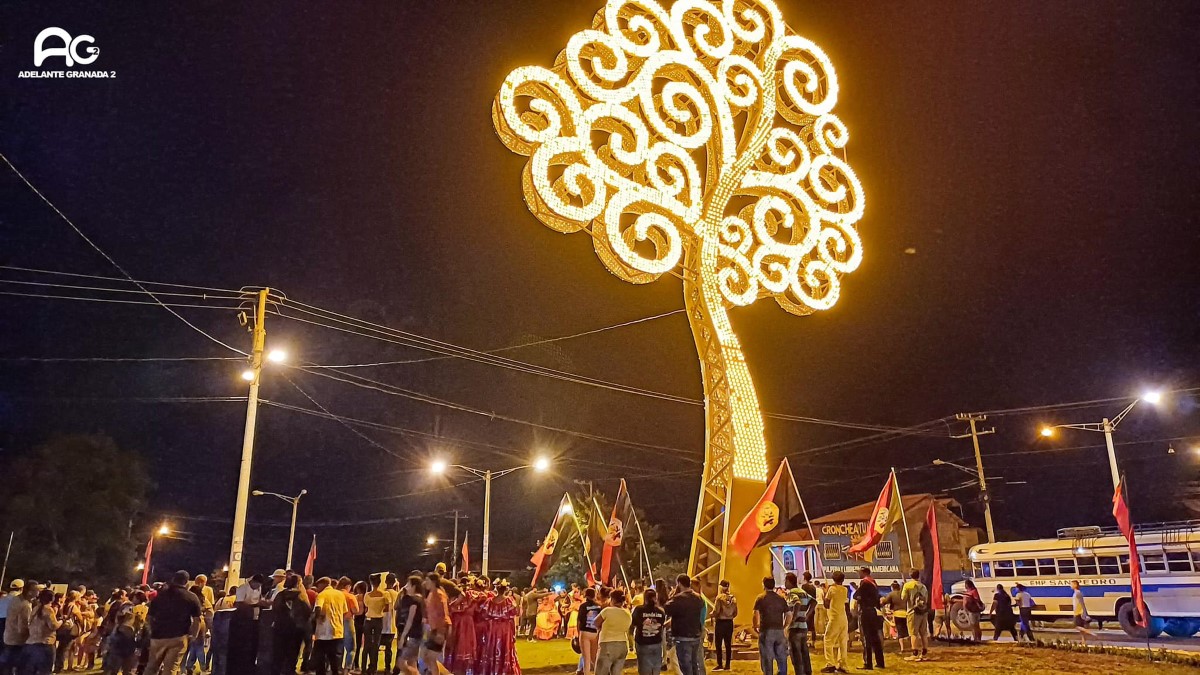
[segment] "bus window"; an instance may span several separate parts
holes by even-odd
[[[978,578],[982,576],[981,571],[982,568],[980,562],[974,562],[972,565],[972,573],[973,577]]]
[[[1034,560],[1030,559],[1015,560],[1016,575],[1022,577],[1030,577],[1037,576],[1037,568]]]
[[[1200,550],[1192,550],[1191,554],[1193,565],[1195,569],[1200,570]]]
[[[1123,554],[1119,556],[1120,568],[1120,574],[1130,574],[1130,566],[1129,562],[1130,558],[1128,554]]]
[[[1116,575],[1120,573],[1120,568],[1117,556],[1101,556],[1099,559],[1099,573],[1102,575]]]
[[[1168,571],[1176,572],[1188,572],[1192,571],[1189,553],[1186,551],[1170,551],[1166,553]]]
[[[1098,574],[1097,564],[1095,557],[1087,556],[1089,557],[1077,557],[1079,575],[1084,576],[1094,576]]]
[[[994,572],[996,577],[1014,577],[1014,563],[1010,560],[997,560],[994,565]]]
[[[1055,561],[1053,558],[1037,559],[1038,575],[1043,576],[1052,576],[1056,575]]]
[[[992,577],[992,565],[988,562],[983,562],[981,568],[983,577]]]
[[[1060,575],[1067,576],[1074,576],[1076,573],[1076,566],[1074,558],[1068,558],[1066,559],[1057,559],[1058,570]]]
[[[1146,554],[1142,556],[1143,562],[1143,566],[1146,572],[1161,572],[1166,571],[1166,566],[1163,554]]]

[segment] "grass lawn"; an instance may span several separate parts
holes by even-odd
[[[904,662],[900,654],[892,649],[887,652],[885,673],[921,675],[1022,675],[1034,673],[1041,675],[1196,675],[1197,669],[1179,665],[1149,663],[1130,657],[1106,655],[1082,654],[1046,649],[1019,647],[1011,644],[997,645],[988,644],[980,646],[952,646],[938,645],[931,653],[932,660],[920,663]],[[578,657],[565,639],[545,642],[519,642],[517,646],[521,669],[547,673],[573,673]],[[760,675],[757,661],[735,660],[732,675]],[[851,673],[862,672],[857,670],[862,664],[860,653],[852,646],[848,669]],[[819,648],[812,656],[815,672],[826,664]],[[625,674],[637,672],[632,653],[626,663]],[[714,662],[710,658],[706,669],[711,673]]]

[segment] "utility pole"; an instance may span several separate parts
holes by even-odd
[[[484,578],[488,578],[489,566],[490,521],[491,499],[491,484],[493,475],[491,470],[484,471],[485,491],[485,508],[484,512],[481,574]]]
[[[226,589],[231,588],[240,581],[249,493],[259,391],[266,337],[265,318],[269,289],[263,288],[257,292],[257,303],[254,322],[250,328],[252,335],[252,350],[250,356],[250,369],[246,374],[249,384],[247,407],[238,488]]]
[[[451,566],[453,578],[457,579],[458,575],[458,568],[457,566],[459,558],[458,541],[458,528],[459,512],[456,508],[454,512],[454,521],[452,547],[450,554],[452,564]]]
[[[978,430],[976,424],[986,420],[986,415],[973,415],[966,413],[960,413],[955,416],[959,421],[967,421],[971,427],[969,435],[972,440],[980,490],[980,495],[984,505],[985,524],[989,543],[996,542],[990,502],[981,455],[978,437],[994,433],[996,429]],[[966,435],[953,436],[953,438],[966,438]]]
[[[4,559],[3,566],[0,570],[0,588],[3,588],[3,583],[6,577],[7,567],[15,535],[15,531],[11,531]]]

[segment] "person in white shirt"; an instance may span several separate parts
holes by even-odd
[[[1035,604],[1031,595],[1023,585],[1017,582],[1014,587],[1016,591],[1016,603],[1019,614],[1019,622],[1020,638],[1027,639],[1032,643],[1037,641],[1032,632],[1032,610]]]

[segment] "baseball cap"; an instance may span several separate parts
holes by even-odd
[[[286,577],[287,573],[284,569],[280,568],[274,571],[272,575],[273,577],[277,576]]]
[[[25,584],[23,580],[19,579],[13,579],[10,585],[10,589],[16,590],[23,589]]]

